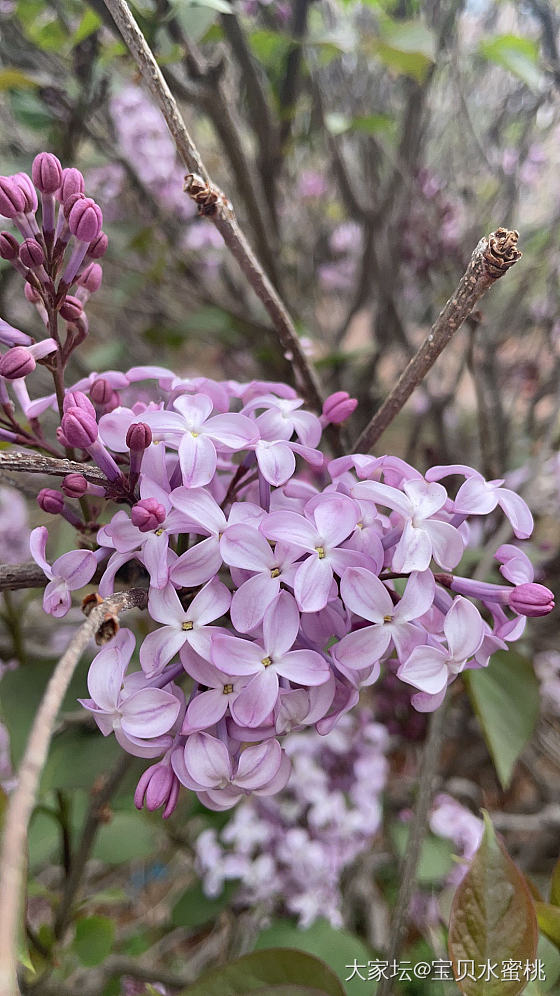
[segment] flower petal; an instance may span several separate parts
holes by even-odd
[[[382,582],[371,571],[357,567],[351,567],[344,572],[340,585],[341,596],[347,608],[362,618],[375,623],[382,623],[385,615],[393,615],[395,609],[388,591]]]
[[[388,628],[381,625],[373,625],[356,631],[349,634],[331,648],[332,659],[353,670],[360,670],[370,667],[376,663],[386,651],[390,643],[391,635]]]
[[[134,694],[121,705],[121,725],[124,732],[128,735],[141,738],[148,738],[160,736],[170,730],[178,716],[180,708],[179,700],[171,693],[162,689],[152,688],[146,688]]]
[[[187,487],[201,487],[208,484],[212,479],[216,471],[217,459],[216,452],[213,442],[205,435],[194,435],[188,430],[181,438],[178,451],[183,483]]]
[[[397,675],[400,680],[412,685],[422,691],[434,695],[446,688],[448,678],[447,657],[442,649],[424,646],[415,649],[407,660],[398,668]]]
[[[230,707],[231,713],[235,721],[242,726],[255,727],[261,726],[275,707],[279,688],[278,677],[273,667],[268,667],[260,670],[248,683]]]

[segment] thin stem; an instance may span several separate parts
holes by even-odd
[[[237,221],[231,204],[219,189],[212,183],[198,151],[184,123],[175,100],[144,37],[124,0],[105,0],[106,5],[114,19],[135,61],[146,84],[164,116],[182,161],[190,174],[198,174],[203,182],[201,190],[198,183],[191,187],[191,194],[205,215],[214,223],[271,318],[282,349],[291,353],[294,375],[298,375],[310,402],[320,411],[322,404],[322,393],[319,377],[305,354],[290,314],[252,250]]]
[[[353,448],[354,452],[369,452],[402,408],[414,390],[423,380],[441,353],[464,322],[480,298],[521,256],[517,246],[518,232],[499,228],[488,236],[481,239],[473,253],[470,262],[453,295],[446,303],[427,337],[410,361],[392,391],[355,442]]]
[[[428,814],[432,799],[433,788],[443,736],[446,708],[445,701],[431,716],[422,758],[416,803],[413,820],[409,833],[405,853],[399,875],[400,886],[390,928],[390,946],[387,956],[388,963],[398,960],[407,929],[410,904],[416,883],[418,865],[423,841],[426,833]],[[382,978],[376,991],[376,996],[390,996],[393,982],[392,978]]]
[[[61,790],[57,790],[56,795],[58,810],[58,818],[61,831],[62,845],[61,849],[62,863],[66,879],[68,877],[72,863],[71,834],[70,826],[71,816],[71,812],[70,801],[67,795]]]
[[[84,476],[88,482],[104,486],[108,483],[106,477],[99,468],[90,464],[83,464],[78,461],[54,458],[40,454],[33,454],[9,450],[0,452],[0,471],[9,471],[62,477],[72,473],[78,473]]]
[[[2,930],[0,934],[0,996],[17,996],[17,947],[25,866],[26,843],[28,827],[57,716],[73,674],[84,650],[107,618],[133,608],[146,608],[147,592],[139,588],[113,595],[94,608],[73,639],[53,672],[36,714],[18,773],[18,785],[11,796],[7,813],[0,857],[0,907],[2,911]]]

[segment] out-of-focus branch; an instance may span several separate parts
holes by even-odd
[[[205,215],[213,221],[272,320],[282,348],[292,354],[294,371],[298,374],[310,402],[320,409],[322,402],[321,388],[317,374],[308,360],[302,347],[293,322],[284,304],[258,261],[238,223],[230,203],[219,189],[212,184],[200,156],[182,119],[176,103],[148,45],[124,0],[104,0],[119,28],[124,39],[139,68],[143,78],[164,116],[182,160],[190,174],[199,174],[204,184],[191,185],[191,192]]]
[[[400,411],[414,390],[422,381],[441,353],[464,322],[480,298],[522,255],[517,248],[518,233],[501,228],[481,239],[473,253],[470,262],[453,295],[447,302],[423,343],[408,364],[392,391],[355,442],[354,451],[368,452]]]
[[[107,479],[101,470],[95,466],[65,459],[58,459],[38,454],[18,451],[1,451],[0,456],[0,471],[7,471],[63,477],[72,473],[81,473],[89,482],[104,486],[107,484]]]
[[[283,119],[280,130],[280,140],[281,148],[285,148],[291,134],[297,97],[301,79],[302,43],[307,31],[307,24],[309,8],[313,0],[294,0],[291,33],[294,41],[287,55],[284,78],[282,82],[280,93],[280,105]]]
[[[0,591],[19,590],[33,588],[44,588],[49,583],[49,579],[45,575],[41,568],[36,564],[32,562],[14,565],[0,565]],[[100,580],[103,572],[103,568],[99,568],[93,577],[91,583],[94,584]]]
[[[18,774],[18,784],[11,797],[6,817],[0,857],[0,907],[2,911],[2,929],[0,933],[0,996],[17,996],[17,949],[25,860],[27,831],[57,715],[75,669],[87,645],[103,624],[107,616],[114,616],[133,608],[146,608],[148,592],[140,588],[131,590],[113,595],[94,608],[73,639],[53,672],[36,714]]]

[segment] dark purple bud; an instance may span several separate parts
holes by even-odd
[[[145,771],[140,778],[134,796],[134,802],[137,809],[141,810],[144,804],[147,810],[152,812],[164,806],[163,818],[167,819],[175,809],[178,799],[180,784],[169,763],[163,761],[152,766]]]
[[[85,188],[85,183],[83,175],[78,169],[71,167],[62,170],[62,178],[60,186],[57,192],[57,198],[63,205],[72,194],[83,193]]]
[[[19,257],[24,266],[32,270],[37,269],[43,265],[45,260],[44,252],[39,242],[31,238],[27,238],[22,244],[19,251]]]
[[[66,296],[60,308],[60,315],[65,321],[72,322],[76,322],[81,317],[83,310],[83,306],[79,299],[71,295],[66,295]]]
[[[134,452],[142,452],[150,446],[152,439],[152,432],[150,427],[145,423],[140,422],[131,425],[127,432],[126,439],[126,443],[129,449]]]
[[[49,514],[57,515],[61,514],[64,508],[64,497],[60,492],[53,489],[44,488],[40,491],[37,497],[37,501],[41,509]]]
[[[84,476],[78,473],[74,473],[66,476],[63,481],[61,487],[65,495],[70,498],[80,498],[88,491],[88,484]]]
[[[64,200],[62,205],[64,217],[68,220],[69,215],[72,209],[77,202],[77,201],[85,199],[85,194],[79,192],[75,192],[77,193],[70,194],[67,199]]]
[[[98,439],[98,427],[95,418],[86,412],[81,408],[73,407],[68,409],[62,419],[61,426],[64,436],[71,447],[78,447],[87,450]]]
[[[0,234],[0,257],[9,261],[15,260],[19,255],[19,244],[16,238],[10,233],[6,231],[2,231]]]
[[[354,411],[358,404],[357,399],[351,398],[347,392],[343,391],[339,391],[334,393],[325,399],[323,406],[322,413],[326,422],[334,424],[340,424],[346,420]]]
[[[15,380],[25,377],[31,373],[36,367],[36,362],[32,354],[26,346],[15,346],[6,353],[0,360],[0,376],[10,380]]]
[[[94,406],[86,395],[86,394],[78,390],[74,390],[66,393],[63,403],[63,410],[65,414],[70,408],[80,408],[93,418],[96,417]]]
[[[0,214],[7,218],[12,219],[18,215],[23,213],[25,208],[25,198],[22,191],[13,177],[0,176]]]
[[[541,584],[531,582],[518,585],[512,590],[509,601],[509,605],[513,610],[521,615],[532,617],[537,617],[546,615],[554,609],[555,605],[553,592]]]
[[[97,378],[92,384],[89,392],[91,400],[98,406],[106,406],[111,400],[114,392],[108,381],[102,378]]]
[[[41,296],[30,284],[26,283],[24,286],[24,292],[25,296],[29,302],[35,304],[41,301]]]
[[[87,256],[95,260],[104,256],[108,247],[108,240],[107,236],[104,232],[100,232],[99,236],[89,244]]]
[[[101,287],[103,270],[99,263],[92,262],[82,272],[77,279],[78,284],[86,289],[90,294],[96,292]]]
[[[25,172],[15,173],[13,178],[24,195],[25,203],[24,210],[26,214],[32,214],[38,209],[38,200],[36,191],[31,179]]]
[[[57,191],[61,184],[62,178],[62,169],[61,164],[57,157],[50,153],[44,152],[37,155],[34,160],[32,166],[32,179],[33,183],[38,190],[45,194],[53,194]]]
[[[98,238],[102,228],[103,218],[101,210],[97,204],[90,198],[83,198],[75,203],[68,216],[68,223],[71,233],[80,241],[86,243],[90,243]]]
[[[157,529],[166,518],[166,512],[164,507],[153,498],[148,498],[140,501],[131,509],[131,519],[133,524],[142,532],[148,532]]]

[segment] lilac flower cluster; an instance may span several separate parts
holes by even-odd
[[[335,928],[343,926],[341,883],[342,874],[371,844],[381,825],[381,796],[387,776],[387,735],[384,727],[374,722],[365,709],[343,717],[326,741],[315,730],[290,734],[283,744],[294,766],[287,788],[273,798],[255,798],[238,808],[223,830],[205,829],[196,841],[196,862],[206,895],[219,895],[227,881],[240,880],[233,903],[262,908],[264,916],[286,911],[298,916],[300,927],[307,928],[319,917],[328,919]]]
[[[172,813],[182,784],[212,809],[227,809],[249,793],[270,797],[287,785],[291,761],[280,740],[290,730],[312,728],[326,735],[358,701],[360,687],[375,684],[386,663],[413,692],[412,703],[421,713],[437,708],[460,671],[486,666],[492,653],[521,635],[527,616],[543,615],[554,607],[552,592],[534,581],[531,563],[518,545],[506,544],[496,552],[505,584],[493,585],[453,574],[469,542],[469,520],[502,510],[519,541],[530,536],[534,523],[525,502],[500,481],[487,481],[473,469],[459,464],[432,468],[424,476],[399,457],[352,454],[331,461],[319,447],[324,428],[349,418],[357,402],[342,391],[330,396],[317,416],[287,384],[258,381],[245,383],[181,376],[159,365],[93,374],[65,387],[64,367],[76,344],[88,333],[82,304],[102,280],[97,259],[106,248],[100,208],[84,194],[81,173],[62,169],[56,157],[43,152],[33,163],[33,182],[42,196],[41,229],[36,219],[37,194],[26,174],[0,179],[0,211],[12,218],[25,240],[21,245],[7,232],[0,236],[0,250],[25,277],[27,295],[47,324],[49,337],[39,343],[3,322],[0,337],[8,349],[0,360],[0,438],[61,456],[66,453],[103,472],[98,484],[75,472],[64,478],[60,489],[44,488],[37,498],[43,513],[64,517],[80,535],[81,547],[49,562],[46,526],[31,533],[31,553],[48,578],[43,604],[46,612],[61,619],[71,606],[72,594],[100,574],[99,595],[111,595],[119,571],[132,560],[149,585],[148,614],[155,625],[138,648],[140,669],[131,666],[136,640],[125,628],[96,656],[89,671],[89,699],[83,701],[105,736],[113,732],[124,749],[140,757],[160,759],[140,779],[135,804]],[[26,383],[37,362],[49,357],[55,393],[31,400]],[[61,418],[53,445],[46,440],[38,417],[52,408]],[[28,420],[29,430],[17,422],[8,386]],[[440,481],[452,475],[465,481],[450,494]],[[64,341],[58,329],[59,317],[68,323]]]

